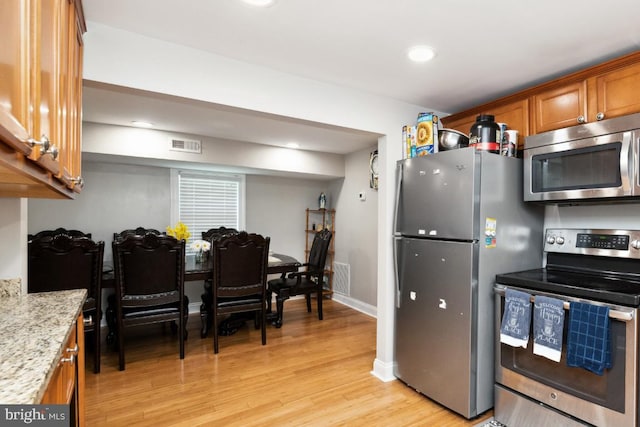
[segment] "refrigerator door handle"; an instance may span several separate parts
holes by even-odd
[[[398,265],[398,246],[403,237],[398,236],[394,236],[393,249],[394,272],[395,286],[395,304],[396,308],[400,308],[400,291],[401,293]]]
[[[398,215],[400,194],[402,186],[403,168],[403,163],[398,161],[396,169],[396,188],[395,199],[393,225],[394,229],[394,233],[399,233],[398,226]]]

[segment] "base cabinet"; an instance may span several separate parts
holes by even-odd
[[[84,392],[85,384],[84,339],[83,318],[81,314],[72,328],[71,333],[41,401],[42,404],[63,404],[70,405],[70,412],[71,420],[70,425],[75,426],[84,426]]]

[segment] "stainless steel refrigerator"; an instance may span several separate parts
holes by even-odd
[[[396,278],[395,347],[394,374],[409,386],[428,397],[467,418],[471,418],[493,407],[494,362],[493,301],[492,290],[496,274],[540,267],[542,250],[543,207],[522,202],[522,160],[466,148],[398,161],[394,243]]]

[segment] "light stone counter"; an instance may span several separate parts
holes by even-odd
[[[87,293],[85,289],[27,294],[22,296],[4,297],[0,298],[0,404],[39,404],[44,392],[62,354],[63,348],[69,337],[75,320],[81,312]]]

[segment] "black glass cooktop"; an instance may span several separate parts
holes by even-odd
[[[523,288],[548,292],[626,306],[640,307],[640,280],[636,277],[629,277],[598,275],[567,271],[540,269],[534,269],[514,273],[500,274],[496,276],[496,283],[508,286],[515,286]]]

